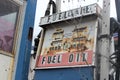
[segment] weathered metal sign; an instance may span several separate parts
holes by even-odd
[[[55,14],[43,17],[41,19],[40,25],[44,25],[53,23],[67,20],[79,17],[86,16],[87,15],[98,14],[100,9],[97,8],[99,8],[97,4],[93,4],[91,5],[82,7],[67,11]]]
[[[62,24],[54,25],[47,27],[45,33],[43,44],[40,56],[38,57],[38,61],[36,67],[39,68],[54,68],[65,67],[82,66],[88,66],[93,65],[93,54],[95,51],[96,38],[97,30],[97,19],[88,20],[89,18],[81,22],[80,24],[80,21],[77,25],[71,24],[69,24],[65,22],[62,22]],[[72,23],[72,20],[71,22],[68,23]]]

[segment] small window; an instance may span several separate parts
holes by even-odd
[[[0,0],[0,50],[5,51],[9,53],[12,53],[13,46],[15,33],[16,27],[16,22],[18,14],[19,8],[19,6],[14,3],[12,2],[14,1],[8,0]]]

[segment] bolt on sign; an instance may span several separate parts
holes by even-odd
[[[73,19],[63,21],[58,23],[53,24],[49,24],[44,27],[46,27],[44,37],[43,37],[44,39],[40,55],[38,58],[36,65],[36,68],[41,69],[50,68],[54,68],[71,67],[75,67],[90,66],[94,65],[94,60],[93,62],[94,56],[93,58],[95,51],[96,43],[96,39],[98,23],[98,19],[96,15],[92,15],[85,17],[81,17],[75,18],[75,19],[71,17]],[[93,14],[92,12],[91,14]]]

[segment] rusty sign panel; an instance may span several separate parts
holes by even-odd
[[[44,25],[54,23],[67,20],[71,19],[85,16],[90,15],[94,15],[92,14],[98,15],[100,12],[100,8],[97,4],[93,4],[91,5],[90,5],[82,7],[67,11],[55,14],[43,17],[42,16],[40,24],[41,26]]]
[[[95,51],[97,30],[98,22],[96,17],[92,16],[92,18],[89,17],[84,19],[78,21],[77,24],[72,23],[75,21],[75,20],[64,22],[58,24],[52,25],[48,25],[45,34],[42,48],[39,58],[38,56],[37,68],[54,68],[65,67],[88,66],[92,66],[94,62],[93,60],[93,56]]]

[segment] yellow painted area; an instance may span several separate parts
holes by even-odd
[[[12,80],[13,73],[14,63],[14,58],[11,58],[9,70],[8,75],[8,79],[6,80]]]

